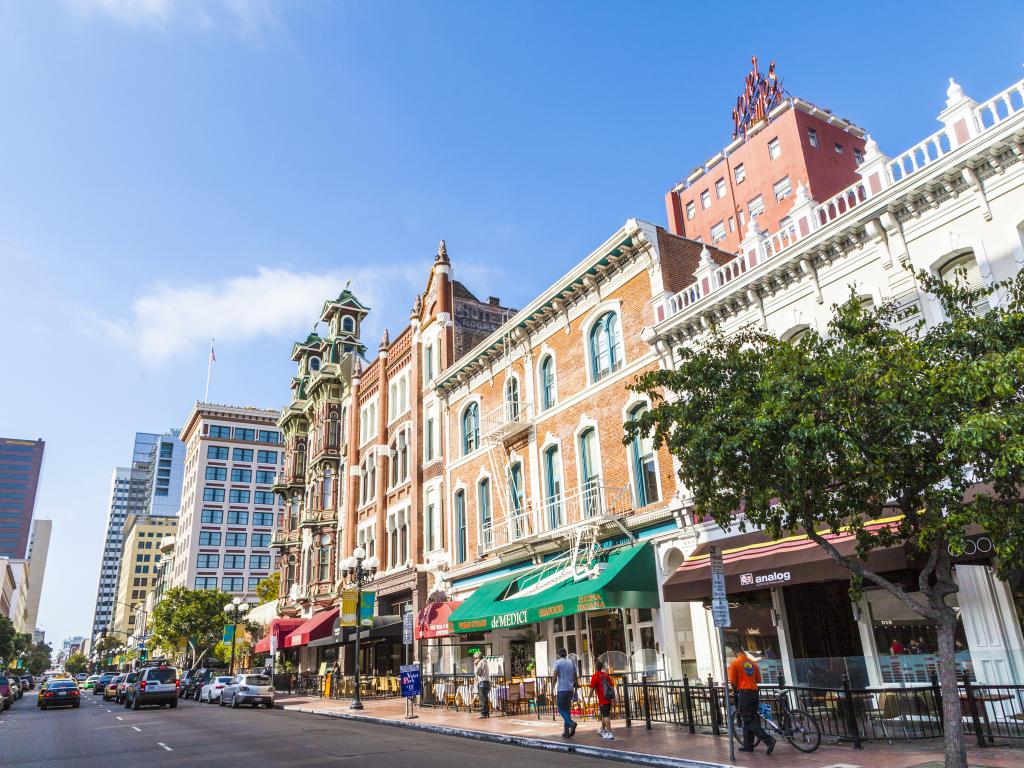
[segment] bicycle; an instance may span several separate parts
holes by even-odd
[[[821,744],[821,733],[819,724],[810,714],[802,710],[790,708],[787,695],[778,697],[780,712],[779,720],[775,721],[771,704],[762,702],[758,708],[762,726],[767,732],[778,734],[784,738],[797,750],[806,753],[814,752]],[[731,715],[733,736],[742,747],[743,737],[742,719],[735,709]],[[754,747],[760,743],[760,739],[754,736]]]

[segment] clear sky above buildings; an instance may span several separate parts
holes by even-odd
[[[202,396],[210,336],[218,338],[210,400],[279,408],[288,396],[289,344],[310,330],[322,299],[337,294],[346,279],[372,309],[368,342],[374,347],[385,325],[401,328],[440,238],[445,238],[458,276],[473,290],[519,307],[633,215],[665,224],[664,191],[731,138],[730,111],[753,55],[775,60],[787,89],[867,128],[890,154],[935,131],[949,75],[980,99],[1024,76],[1024,4],[1013,2],[916,4],[556,2],[346,2],[322,0],[0,0],[0,284],[4,293],[0,339],[0,434],[47,440],[47,454],[36,513],[56,521],[39,623],[53,640],[90,631],[111,471],[130,459],[133,434],[180,426],[192,402]]]

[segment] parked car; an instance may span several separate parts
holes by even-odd
[[[104,702],[118,699],[117,696],[118,686],[126,675],[116,675],[111,677],[106,686],[104,686],[102,694]]]
[[[163,666],[145,668],[140,671],[138,679],[133,685],[126,705],[134,711],[145,705],[157,705],[162,707],[167,704],[172,708],[176,708],[178,704],[178,690],[180,686],[177,670],[173,667]]]
[[[222,692],[225,686],[233,680],[233,676],[218,676],[213,678],[202,687],[200,695],[199,701],[205,701],[209,703],[214,703],[220,701]]]
[[[118,687],[118,694],[115,700],[117,703],[126,705],[128,695],[133,685],[138,678],[140,672],[131,672],[124,676]]]
[[[31,674],[21,676],[22,686],[24,690],[31,690],[35,687],[35,683],[34,678]]]
[[[45,694],[41,694],[38,705],[43,710],[56,706],[69,706],[79,709],[81,701],[80,691],[76,683],[71,680],[54,680],[48,684]]]
[[[106,688],[110,681],[115,675],[112,673],[104,673],[97,676],[96,680],[94,681],[93,692],[94,695],[103,695]]]
[[[13,691],[10,685],[10,678],[4,677],[0,677],[0,712],[10,708],[15,700]]]
[[[216,676],[226,674],[226,667],[214,667],[206,666],[195,671],[192,682],[190,680],[188,695],[196,701],[200,701],[200,695],[202,687],[212,680]]]
[[[233,708],[237,708],[244,703],[253,707],[262,706],[272,709],[274,702],[274,691],[272,679],[266,675],[250,673],[235,676],[221,691],[221,706],[229,705]]]

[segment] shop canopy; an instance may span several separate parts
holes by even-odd
[[[463,603],[460,601],[450,601],[446,602],[436,602],[430,603],[420,610],[418,614],[415,629],[415,639],[420,640],[446,637],[452,634],[449,621],[452,614]]]
[[[281,650],[284,646],[284,640],[288,635],[304,623],[303,619],[293,618],[274,618],[266,634],[256,645],[253,652],[257,654],[269,653],[271,650],[271,638],[276,636],[276,649]]]
[[[757,531],[735,535],[713,542],[700,544],[665,583],[664,598],[671,602],[704,600],[711,597],[710,549],[714,543],[722,548],[723,562],[727,593],[734,594],[780,586],[850,578],[851,572],[830,557],[826,551],[806,535],[794,535],[773,541],[765,532]],[[873,550],[864,566],[876,572],[899,570],[910,566],[902,546]],[[856,539],[852,533],[842,532],[836,535],[823,534],[844,557],[856,556]],[[898,522],[898,517],[870,521],[867,530],[877,530]]]
[[[530,587],[540,576],[536,570],[483,584],[451,615],[450,624],[454,633],[474,633],[521,626],[550,619],[589,611],[616,608],[657,608],[659,604],[658,588],[653,551],[647,542],[610,552],[605,562],[589,578],[577,580],[567,571],[564,579],[536,592]]]
[[[334,620],[339,615],[339,608],[332,608],[316,614],[293,631],[285,640],[285,648],[304,646],[311,641],[325,637],[330,634]]]

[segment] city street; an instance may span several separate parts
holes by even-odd
[[[0,744],[4,764],[24,768],[70,766],[77,768],[105,768],[109,766],[323,766],[340,765],[397,768],[436,768],[480,764],[482,752],[486,751],[486,763],[505,765],[529,764],[533,768],[552,766],[609,766],[606,761],[435,735],[384,726],[346,722],[279,710],[230,709],[182,700],[177,709],[153,708],[131,711],[85,692],[80,709],[61,708],[43,712],[36,707],[35,691],[30,691],[9,710],[0,715]]]

